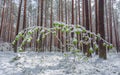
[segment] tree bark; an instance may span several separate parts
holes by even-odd
[[[19,6],[18,15],[17,22],[15,35],[18,35],[20,24],[20,20],[21,10],[22,4],[22,0],[20,0]],[[17,40],[14,47],[14,52],[17,52]]]
[[[99,32],[102,38],[105,39],[105,35],[104,22],[104,0],[99,0],[99,10],[98,8],[99,12]],[[106,47],[104,46],[103,45],[103,40],[100,40],[99,43],[100,50],[99,51],[99,57],[105,59],[107,59],[106,51]]]

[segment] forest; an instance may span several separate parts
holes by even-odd
[[[0,75],[120,75],[120,19],[120,0],[0,0]]]

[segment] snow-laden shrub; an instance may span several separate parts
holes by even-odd
[[[95,52],[95,51],[99,49],[99,47],[97,43],[97,40],[102,40],[104,42],[103,45],[104,46],[106,46],[106,48],[112,48],[113,46],[113,45],[109,43],[100,36],[100,34],[95,34],[94,32],[90,32],[90,31],[85,29],[83,26],[79,25],[68,25],[63,23],[57,22],[53,23],[54,28],[53,26],[53,28],[48,28],[39,26],[35,26],[27,28],[20,32],[19,33],[16,37],[14,41],[12,43],[14,46],[16,42],[20,40],[21,37],[23,40],[19,48],[19,51],[23,51],[23,46],[24,46],[28,43],[29,43],[33,40],[33,36],[31,36],[35,33],[38,33],[38,35],[36,39],[36,42],[40,43],[42,39],[43,41],[47,35],[51,35],[50,34],[55,36],[60,43],[62,47],[66,47],[65,46],[62,42],[63,40],[62,40],[57,36],[57,32],[59,32],[60,30],[60,32],[68,34],[67,36],[63,34],[64,35],[62,35],[64,39],[69,39],[69,40],[70,41],[65,44],[68,46],[69,46],[69,51],[72,51],[72,53],[80,52],[80,51],[77,47],[77,45],[81,47],[83,47],[83,44],[88,45],[90,46],[88,50],[88,51],[90,54]],[[63,41],[69,41],[67,40],[66,40]],[[77,37],[79,36],[80,38]],[[93,43],[93,47],[92,45]]]

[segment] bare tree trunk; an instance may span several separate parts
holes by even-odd
[[[61,21],[60,15],[61,13],[60,14],[61,8],[61,0],[59,0],[59,10],[58,19],[59,17],[58,21]],[[60,31],[59,29],[58,34],[58,38],[61,39],[61,38],[60,35],[61,37]],[[58,48],[61,49],[60,45],[60,41],[58,39]],[[59,51],[60,51],[60,50],[59,49]]]
[[[24,0],[24,10],[23,23],[23,28],[21,29],[25,29],[26,27],[26,7],[27,3],[26,5],[27,1],[28,0]]]
[[[109,0],[109,19],[110,31],[110,43],[112,43],[112,38],[113,40],[112,35],[112,7],[111,0]]]
[[[18,35],[20,23],[20,18],[21,12],[22,0],[20,0],[19,6],[18,17],[17,22],[16,31],[15,35]],[[17,52],[17,39],[14,47],[14,52]]]
[[[41,0],[41,21],[40,19],[41,23],[40,21],[40,26],[43,27],[43,12],[44,0]],[[43,51],[43,40],[41,35],[40,39],[39,50],[41,47],[41,51]]]
[[[23,17],[23,25],[22,29],[25,29],[26,27],[26,10],[27,4],[27,0],[24,0],[24,9],[23,14],[24,12]],[[25,50],[25,46],[23,46],[24,51]],[[22,39],[23,41],[23,38]]]
[[[68,22],[68,16],[67,18],[68,14],[66,13],[68,13],[67,9],[67,5],[66,0],[65,1],[65,15],[66,25]],[[68,44],[67,46],[68,40],[67,42],[68,39],[67,38],[65,39],[66,43],[66,51],[68,51]],[[67,32],[66,34],[66,38],[68,36]]]
[[[89,0],[89,27],[90,29],[88,30],[92,31],[92,17],[91,4],[91,0]]]
[[[104,0],[99,0],[99,32],[102,38],[105,39],[105,35],[104,22]],[[105,59],[107,59],[106,51],[106,47],[104,46],[103,45],[103,40],[100,40],[99,43],[100,50],[99,51],[99,57]]]
[[[45,18],[44,25],[45,23],[44,27],[47,27],[47,0],[45,0]],[[48,42],[47,41],[47,37],[49,36],[46,36],[44,42],[45,42],[47,43],[44,43],[44,47],[46,51],[47,44]]]
[[[40,26],[40,0],[38,0],[38,4],[37,13],[37,26]],[[36,49],[37,52],[39,47],[39,42],[36,41],[35,43]],[[36,39],[38,39],[38,35],[39,31],[37,31],[36,35]]]
[[[79,25],[81,25],[81,16],[80,13],[81,15],[80,10],[80,0],[78,0],[78,9],[79,21]]]
[[[85,20],[85,0],[82,0],[82,24],[85,28],[86,25]],[[83,44],[83,46],[82,50],[84,54],[87,52],[86,49],[86,45]]]
[[[63,0],[61,0],[61,21],[64,22],[64,17],[63,8],[64,6],[63,7],[63,3],[64,5]],[[62,32],[60,32],[61,34],[62,45],[64,45],[65,44],[64,39],[63,35],[64,37],[64,33]],[[61,50],[63,53],[65,48],[62,46],[61,47]]]
[[[109,26],[108,22],[109,18],[108,20],[108,13],[107,15],[108,11],[108,8],[107,1],[105,0],[105,7],[106,13],[105,11],[106,17],[106,23],[107,27],[106,25],[107,29],[107,39],[106,39],[109,43],[109,33],[110,35],[109,30]]]
[[[85,0],[85,20],[86,26],[85,26],[87,30],[90,30],[90,26],[89,23],[90,25],[89,21],[90,22],[89,18],[90,20],[89,15],[89,7],[88,3],[89,5],[88,0]],[[90,57],[91,55],[90,51],[89,53],[90,44],[89,44],[87,45],[86,45],[83,47],[85,52],[87,52],[87,56]]]
[[[13,9],[12,0],[10,2],[10,18],[9,23],[10,21],[9,25],[9,29],[8,27],[9,32],[8,33],[8,37],[7,41],[10,42],[10,39],[11,35],[10,37],[11,33],[12,21],[12,13]]]
[[[95,0],[95,22],[96,30],[96,34],[99,33],[99,26],[98,23],[99,25],[98,13],[98,0]],[[96,52],[96,55],[98,55],[98,49]],[[100,43],[98,41],[97,39],[97,43]]]
[[[85,20],[86,26],[85,26],[87,30],[91,29],[89,27],[89,15],[88,4],[88,0],[85,0]]]
[[[74,24],[74,0],[72,0],[72,22],[71,20],[72,23],[70,24]]]
[[[82,0],[82,24],[85,28],[85,0]]]
[[[68,23],[67,18],[68,20],[67,15],[67,5],[66,0],[65,1],[65,15],[66,25]]]
[[[0,33],[0,37],[2,37],[3,26],[4,18],[5,8],[6,0],[4,0],[4,2],[3,6],[4,6],[2,9],[2,17],[1,22]]]
[[[71,12],[72,16],[71,21],[72,23],[70,24],[74,24],[74,0],[72,0],[72,14]],[[74,37],[74,33],[71,33],[71,37],[73,38]]]
[[[116,46],[117,52],[120,52],[120,46],[119,48],[120,42],[119,44],[120,40],[119,37],[119,33],[118,29],[119,31],[118,26],[118,17],[116,13],[114,11],[113,14],[113,21],[114,19],[113,23],[114,21],[114,26],[115,38]]]
[[[50,22],[50,28],[52,28],[52,23],[53,19],[52,21],[53,17],[53,0],[51,0],[51,9]],[[53,38],[52,40],[53,37],[51,33],[50,38],[50,51],[52,51],[52,44]]]

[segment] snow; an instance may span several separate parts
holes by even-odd
[[[2,41],[2,44],[0,40],[0,51],[4,51],[2,50],[6,51],[13,50],[11,44],[6,42],[3,43]]]
[[[108,58],[109,59],[105,60],[98,58],[98,56],[95,56],[91,58],[86,58],[84,55],[81,59],[77,59],[76,57],[76,62],[73,62],[72,59],[73,57],[71,56],[67,57],[63,54],[65,53],[51,52],[52,53],[48,52],[40,53],[35,52],[31,52],[15,53],[11,51],[6,51],[2,52],[1,50],[0,55],[0,75],[120,75],[120,54],[112,53],[108,53]],[[67,53],[67,55],[70,55],[70,53]]]

